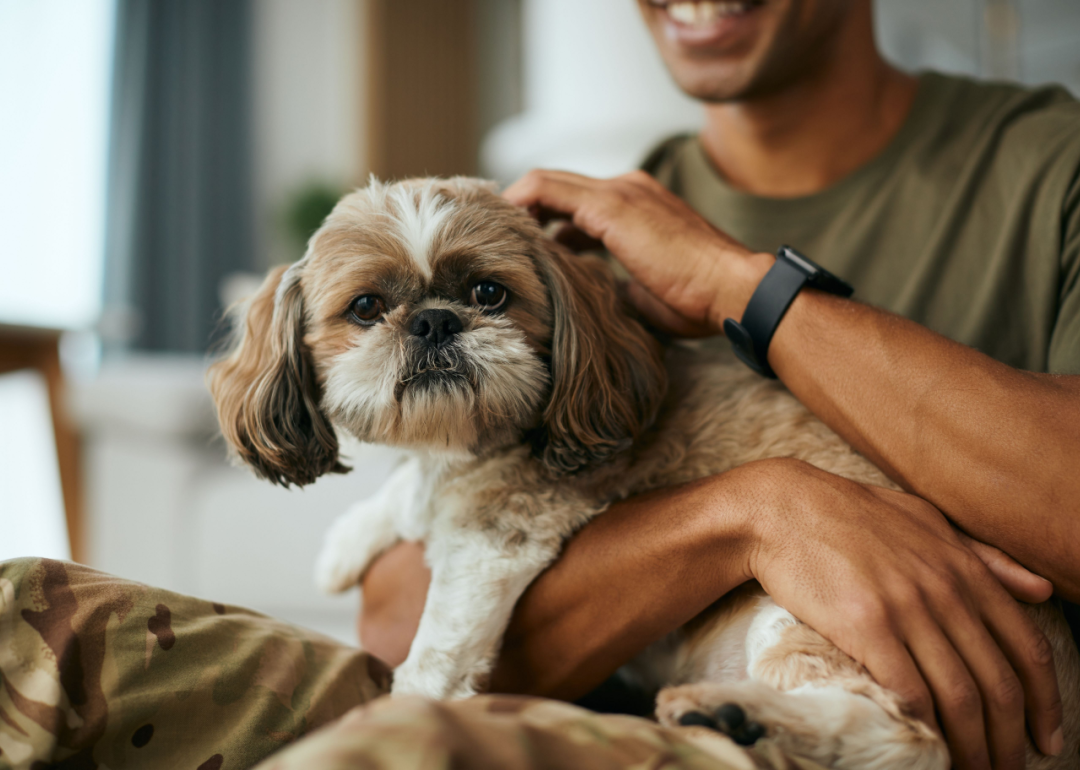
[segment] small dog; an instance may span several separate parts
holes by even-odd
[[[343,198],[312,238],[306,255],[291,267],[274,270],[246,308],[233,351],[209,373],[222,430],[233,453],[273,483],[304,485],[329,472],[343,472],[336,433],[412,450],[376,496],[355,505],[332,526],[317,566],[317,581],[329,591],[355,586],[374,557],[400,539],[424,541],[432,579],[420,626],[407,659],[395,672],[393,692],[455,699],[475,694],[490,670],[513,607],[530,582],[556,558],[568,537],[617,499],[715,474],[755,459],[792,456],[859,482],[897,487],[814,417],[778,383],[758,377],[725,353],[662,347],[622,306],[615,279],[602,259],[574,256],[547,238],[536,223],[479,180],[456,178],[372,184]],[[657,716],[664,725],[708,724],[744,743],[773,740],[787,751],[838,768],[946,768],[950,762],[944,742],[926,725],[908,715],[896,695],[878,686],[858,664],[773,602],[756,584],[749,584],[642,656],[639,667],[659,689]],[[1028,747],[1028,768],[1074,767],[1080,740],[1080,665],[1059,609],[1048,603],[1030,611],[1052,642],[1065,709],[1065,753],[1053,760]]]

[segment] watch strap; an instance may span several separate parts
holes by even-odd
[[[836,295],[848,297],[854,292],[852,286],[816,265],[788,246],[782,246],[778,251],[776,261],[758,285],[745,310],[741,322],[729,318],[723,323],[724,333],[732,343],[736,354],[751,369],[768,378],[777,378],[767,359],[769,346],[778,326],[794,299],[805,285]]]
[[[766,377],[777,378],[768,363],[767,356],[768,348],[779,322],[796,296],[809,279],[807,273],[786,260],[778,258],[758,286],[745,309],[741,323],[729,318],[724,323],[724,332],[732,341],[737,356],[753,370]]]

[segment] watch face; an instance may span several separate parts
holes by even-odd
[[[786,246],[782,246],[778,256],[782,256],[805,272],[810,276],[820,272],[825,272],[823,269],[810,261],[793,248]]]
[[[813,262],[793,248],[785,245],[780,248],[776,255],[806,273],[808,279],[807,283],[812,287],[838,296],[847,297],[851,296],[854,291],[853,287],[849,284]]]

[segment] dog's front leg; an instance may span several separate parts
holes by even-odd
[[[428,556],[432,571],[432,577],[422,618],[407,659],[394,673],[393,694],[414,694],[440,699],[470,697],[482,686],[489,672],[516,601],[532,581],[557,556],[557,551],[532,544],[528,547],[508,549],[505,543],[495,543],[482,533],[465,531],[456,534],[453,541]]]
[[[418,459],[409,458],[397,467],[376,494],[351,506],[347,511],[336,519],[324,539],[324,544],[316,560],[315,583],[326,593],[337,593],[354,587],[375,558],[399,539],[399,523],[407,517],[416,503],[418,489],[422,488],[422,474]]]

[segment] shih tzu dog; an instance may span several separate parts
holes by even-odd
[[[531,581],[555,559],[566,539],[613,501],[654,488],[687,482],[765,457],[795,457],[859,482],[897,488],[775,382],[758,377],[725,353],[662,347],[622,306],[614,277],[602,259],[574,256],[550,240],[533,220],[478,180],[455,178],[372,184],[341,199],[296,264],[274,270],[243,311],[234,348],[209,373],[222,430],[233,453],[270,482],[304,485],[326,473],[347,471],[339,459],[338,433],[411,450],[377,495],[355,505],[333,525],[317,565],[317,581],[328,591],[354,587],[372,560],[399,539],[424,541],[432,578],[425,609],[407,660],[395,671],[393,691],[442,698],[469,697],[485,682],[516,601]],[[894,694],[878,686],[860,666],[749,583],[637,661],[640,676],[659,690],[657,716],[664,725],[706,724],[744,743],[773,740],[785,750],[837,768],[947,768],[946,745],[928,726],[911,717]],[[1059,609],[1048,603],[1030,611],[1052,643],[1065,707],[1065,751],[1056,760],[1029,749],[1029,767],[1071,767],[1080,743],[1078,660]]]

